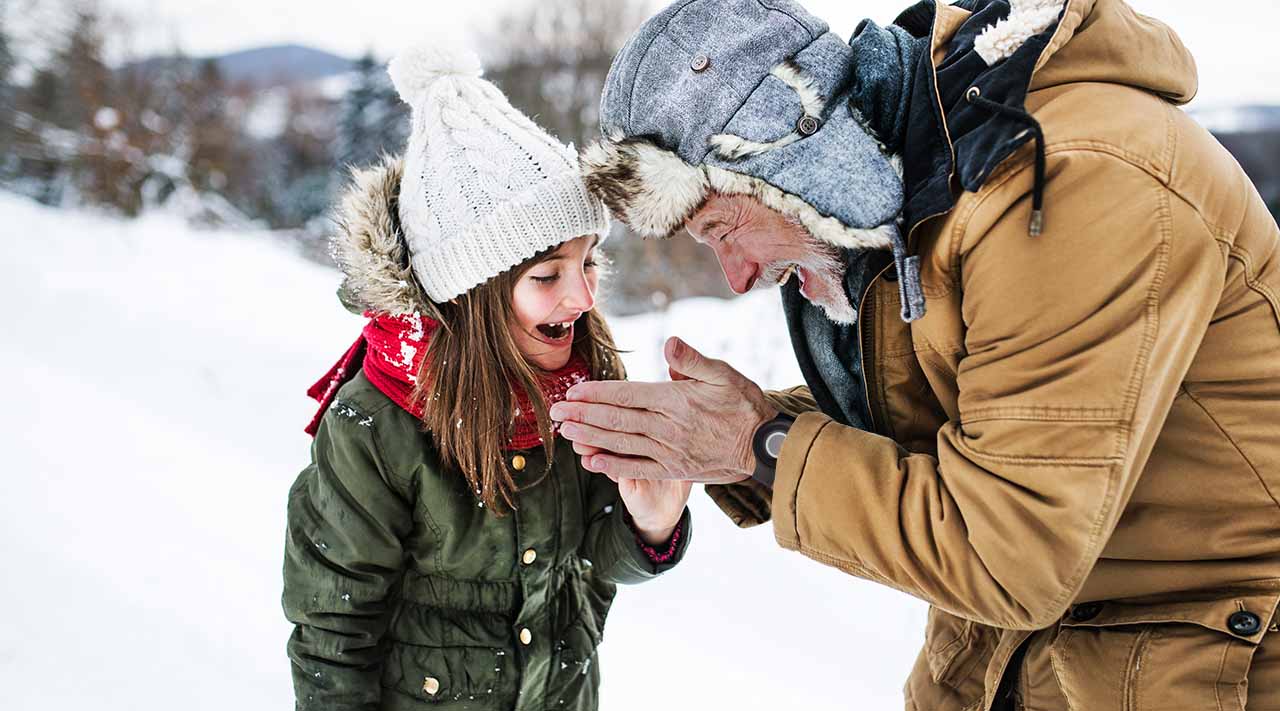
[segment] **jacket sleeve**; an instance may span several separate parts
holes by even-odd
[[[739,527],[748,528],[762,524],[770,520],[772,491],[752,479],[737,483],[721,485],[705,485],[705,491],[718,507]],[[768,391],[764,393],[767,400],[780,411],[796,417],[807,412],[815,412],[819,409],[808,387],[798,386],[781,391]]]
[[[686,507],[677,526],[680,537],[675,543],[674,555],[666,562],[656,563],[641,549],[639,540],[626,519],[627,514],[616,484],[605,476],[585,471],[579,467],[579,475],[583,477],[585,530],[583,554],[591,563],[598,579],[619,584],[635,584],[654,578],[672,568],[682,560],[692,534],[691,511]]]
[[[853,574],[903,590],[956,615],[1005,629],[1040,629],[1057,621],[1077,596],[1127,504],[1210,321],[1224,284],[1227,262],[1218,242],[1189,208],[1146,171],[1097,151],[1058,152],[1046,197],[1046,231],[1041,237],[1028,237],[1028,202],[1020,191],[978,201],[952,257],[959,271],[960,305],[967,330],[958,365],[959,417],[937,433],[937,457],[908,453],[889,439],[840,425],[818,413],[802,414],[784,442],[773,498],[775,535],[781,545]]]
[[[388,626],[388,593],[400,580],[403,564],[402,541],[412,530],[409,485],[386,468],[375,446],[371,419],[347,409],[326,413],[312,446],[312,464],[303,470],[290,491],[285,552],[283,604],[286,616],[295,626],[287,647],[291,660],[297,708],[301,711],[372,709],[379,708],[381,664],[386,651],[381,642]]]

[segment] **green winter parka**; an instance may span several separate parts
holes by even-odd
[[[415,418],[376,389],[361,373],[342,387],[321,421],[312,449],[312,461],[298,477],[289,494],[283,604],[287,618],[296,626],[288,644],[298,710],[587,710],[596,708],[600,674],[596,654],[617,583],[642,583],[678,563],[692,533],[688,510],[682,518],[676,555],[668,563],[656,564],[642,551],[626,519],[615,483],[582,469],[568,441],[558,439],[549,471],[542,448],[508,453],[508,463],[519,486],[516,511],[500,516],[482,505],[461,474],[441,467],[432,438]],[[359,173],[342,209],[343,227],[334,245],[347,276],[345,299],[390,311],[397,296],[394,266],[404,264],[403,254],[392,249],[394,221],[388,211],[399,182],[399,162]],[[373,268],[379,254],[386,255],[383,272]],[[344,250],[359,250],[357,265]]]

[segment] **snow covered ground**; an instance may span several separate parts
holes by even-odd
[[[0,305],[0,369],[9,374],[0,419],[5,473],[0,498],[0,708],[15,711],[279,710],[293,704],[279,595],[286,491],[308,458],[308,438],[301,431],[315,407],[302,391],[345,350],[361,326],[335,300],[336,272],[306,262],[265,233],[194,232],[174,217],[159,215],[128,222],[86,213],[55,211],[0,192]],[[739,532],[695,491],[695,537],[687,562],[660,581],[621,591],[602,653],[604,711],[664,709],[901,709],[900,689],[922,640],[923,604],[777,549],[767,528]],[[674,333],[768,386],[799,384],[775,294],[762,292],[731,302],[703,300],[676,303],[669,312],[613,321],[633,379],[664,378],[660,343]]]

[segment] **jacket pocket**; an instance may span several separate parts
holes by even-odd
[[[431,647],[392,642],[383,666],[382,686],[426,703],[447,703],[483,700],[486,705],[501,706],[504,700],[514,700],[518,685],[518,674],[506,650],[483,647]]]
[[[1116,602],[1088,603],[1073,607],[1050,646],[1050,659],[1056,679],[1070,709],[1077,711],[1106,708],[1139,711],[1176,708],[1244,711],[1247,703],[1247,679],[1253,655],[1271,625],[1280,593],[1260,592],[1207,600],[1190,600],[1153,604],[1133,604]]]
[[[998,635],[995,630],[975,622],[952,615],[934,607],[929,608],[926,630],[925,655],[933,681],[938,684],[945,684],[966,697],[978,698],[984,693],[983,682],[988,661],[998,641]]]
[[[597,649],[603,639],[605,618],[613,598],[614,585],[596,581],[590,570],[572,569],[559,597],[556,620],[556,640],[552,648],[551,671],[547,689],[548,708],[595,708],[600,676]]]
[[[551,674],[547,688],[547,704],[549,708],[595,708],[597,704],[597,692],[600,681],[600,674],[597,651],[600,640],[594,624],[586,618],[580,618],[561,630],[558,641],[553,648],[551,663]]]

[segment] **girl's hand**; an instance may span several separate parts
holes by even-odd
[[[675,480],[645,480],[620,478],[617,483],[621,498],[631,516],[640,537],[648,546],[663,546],[671,537],[683,513],[690,495],[692,482]]]

